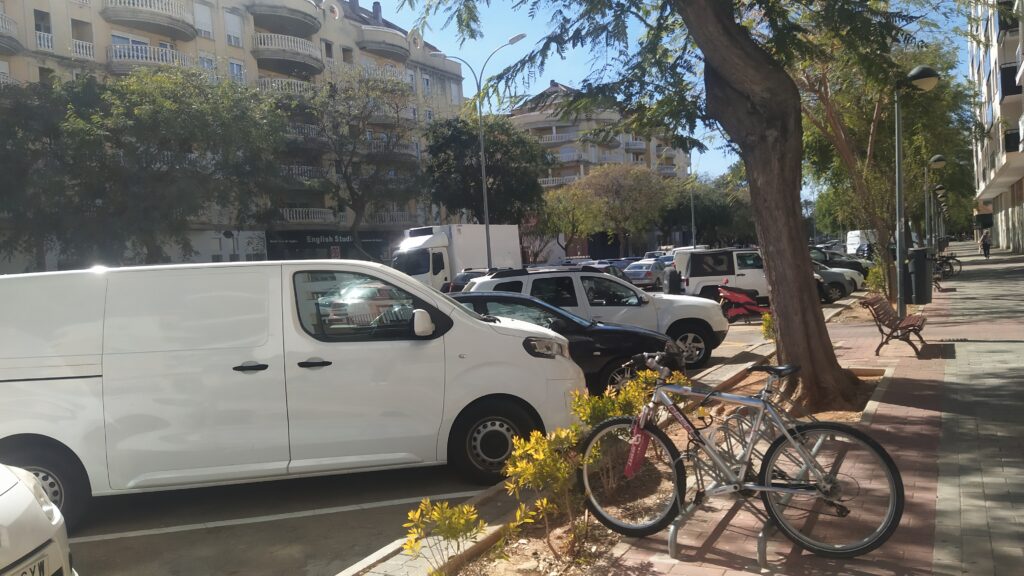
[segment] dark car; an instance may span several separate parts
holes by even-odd
[[[442,284],[440,291],[446,293],[461,291],[471,279],[487,274],[488,270],[483,268],[477,269],[470,269],[468,268],[455,275],[452,281]]]
[[[589,321],[531,296],[508,292],[462,292],[450,295],[456,300],[480,314],[517,319],[551,329],[567,338],[571,357],[581,368],[586,376],[588,388],[592,394],[600,394],[609,386],[618,385],[632,377],[632,370],[627,365],[632,356],[644,352],[654,352],[668,349],[675,353],[680,353],[664,334],[636,327]]]
[[[812,260],[826,265],[830,267],[841,268],[858,271],[863,276],[867,277],[867,271],[864,265],[857,260],[850,258],[844,257],[839,253],[820,249],[815,247],[809,247],[810,256]]]

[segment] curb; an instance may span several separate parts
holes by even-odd
[[[860,423],[867,425],[871,424],[882,398],[887,391],[889,386],[894,379],[895,367],[891,366],[884,368],[869,368],[851,367],[848,369],[858,376],[871,376],[881,374],[881,380],[876,387],[864,409],[861,416]]]
[[[335,575],[338,576],[355,576],[363,573],[379,565],[400,553],[406,540],[402,538],[394,541],[386,545]],[[462,503],[476,506],[504,491],[504,481],[503,480]],[[491,534],[486,534],[481,540],[488,538]],[[504,526],[505,522],[503,516],[501,526]]]

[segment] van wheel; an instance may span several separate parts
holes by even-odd
[[[687,368],[700,368],[707,364],[710,359],[713,340],[713,336],[709,329],[694,322],[682,322],[673,326],[668,334],[683,351],[683,357]]]
[[[842,285],[838,283],[830,283],[827,287],[827,295],[829,299],[833,302],[842,298],[846,296],[846,291]]]
[[[79,524],[91,500],[91,490],[85,470],[76,459],[65,451],[37,445],[15,447],[0,453],[0,460],[5,464],[22,468],[32,473],[39,481],[50,499],[60,510],[68,527],[73,527]]]
[[[513,449],[512,437],[527,437],[531,431],[539,428],[529,415],[517,405],[486,401],[477,405],[460,415],[453,426],[449,439],[448,454],[450,463],[468,480],[482,484],[491,485],[504,478],[503,468]]]

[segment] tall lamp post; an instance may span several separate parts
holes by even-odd
[[[926,92],[934,88],[938,84],[939,74],[933,69],[926,66],[916,66],[896,88],[895,94],[895,172],[896,188],[895,192],[896,214],[896,263],[897,313],[900,320],[906,316],[906,300],[904,292],[909,280],[905,264],[907,257],[906,234],[906,225],[904,211],[904,201],[902,181],[902,122],[900,114],[900,94],[903,87],[910,86],[919,91]]]
[[[929,168],[936,169],[941,169],[946,165],[947,161],[943,155],[934,155],[929,161],[925,168],[924,188],[925,194],[924,202],[925,214],[925,246],[929,249],[929,253],[934,252],[935,246],[934,236],[936,229],[934,225],[934,200],[929,190]]]
[[[513,45],[526,37],[526,33],[519,33],[512,37],[508,41],[491,52],[480,69],[480,74],[477,73],[470,63],[460,57],[447,55],[439,51],[431,52],[430,56],[459,61],[470,70],[476,83],[477,93],[477,106],[479,129],[480,161],[481,165],[481,183],[483,198],[483,205],[487,262],[487,269],[492,268],[492,257],[489,224],[489,208],[487,186],[484,125],[482,112],[483,100],[482,87],[484,78],[483,74],[489,61],[498,51],[507,46]]]

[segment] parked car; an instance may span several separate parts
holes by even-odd
[[[657,251],[649,251],[644,254],[643,259],[654,259],[663,256],[667,254],[667,252],[663,250],[659,250]]]
[[[769,287],[764,272],[764,265],[761,256],[757,250],[743,249],[724,249],[710,250],[685,248],[674,251],[674,267],[680,273],[684,293],[716,300],[718,296],[717,286],[724,283],[734,287],[755,291],[759,300],[766,301],[769,295]]]
[[[631,264],[633,260],[620,259],[610,260],[611,265],[617,268],[622,271]]]
[[[854,290],[858,290],[862,288],[865,282],[865,277],[855,270],[830,266],[815,262],[812,259],[812,264],[822,267],[825,269],[843,274],[847,279],[851,281],[854,287]]]
[[[602,264],[590,265],[594,269],[613,276],[622,280],[629,281],[623,270],[612,263],[602,265]]]
[[[639,287],[651,290],[658,291],[662,290],[663,284],[663,274],[664,266],[655,259],[647,259],[635,262],[629,265],[624,271],[625,275],[631,283]]]
[[[0,545],[0,574],[14,576],[49,576],[59,574],[70,576],[77,576],[72,564],[65,521],[59,509],[48,497],[46,488],[34,474],[18,467],[0,464],[0,529],[4,537]]]
[[[456,274],[452,281],[442,284],[440,291],[446,293],[458,292],[463,289],[470,279],[481,276],[487,273],[487,269],[480,268],[478,269],[469,269],[467,268]]]
[[[536,298],[524,294],[509,292],[463,292],[451,296],[457,301],[470,307],[479,314],[511,318],[528,322],[550,329],[567,338],[571,357],[582,369],[587,379],[588,388],[592,394],[601,394],[606,388],[619,386],[633,376],[633,371],[628,364],[633,355],[645,352],[669,351],[675,354],[682,353],[665,334],[633,326],[590,321]]]
[[[840,271],[831,269],[822,264],[812,261],[812,266],[814,270],[822,279],[828,297],[832,302],[843,298],[853,292],[856,288],[856,283]]]
[[[808,249],[812,260],[829,266],[845,268],[854,270],[865,276],[867,268],[861,261],[835,252],[822,250],[811,245]]]
[[[496,483],[511,448],[510,437],[570,424],[567,396],[586,385],[581,369],[569,358],[567,339],[554,332],[521,321],[480,317],[435,290],[392,268],[358,260],[306,260],[175,265],[0,276],[0,369],[4,398],[0,405],[0,460],[52,478],[51,498],[70,522],[83,515],[91,496],[450,463],[474,481]],[[384,286],[390,303],[374,321],[328,326],[316,305],[325,294],[345,295],[348,310],[358,306],[353,291],[372,299]],[[409,314],[393,314],[395,303],[413,308]]]
[[[829,294],[826,288],[825,283],[820,275],[815,272],[813,275],[816,282],[817,290],[819,298],[822,303],[829,304],[835,301]]]
[[[682,349],[688,367],[697,368],[707,363],[713,350],[720,345],[728,333],[729,325],[717,301],[687,296],[660,294],[649,294],[626,282],[595,271],[576,269],[557,270],[518,270],[501,271],[471,280],[465,291],[509,291],[531,295],[586,319],[636,326],[666,334]]]

